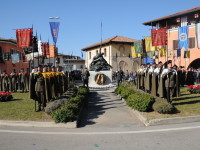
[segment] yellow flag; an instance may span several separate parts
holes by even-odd
[[[157,48],[156,46],[152,46],[152,38],[150,37],[145,37],[145,42],[146,52],[150,51],[154,51],[158,49]]]
[[[190,51],[186,51],[186,58],[190,58]]]
[[[135,51],[135,47],[133,46],[131,46],[131,50],[132,56],[133,58],[137,57],[141,57],[141,54],[136,54]]]
[[[166,49],[165,48],[161,48],[160,51],[160,57],[166,56]]]

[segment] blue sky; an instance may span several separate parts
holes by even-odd
[[[32,27],[32,23],[34,28],[34,33],[37,33],[42,36],[42,41],[45,42],[50,41],[50,44],[53,44],[49,24],[49,16],[60,16],[60,29],[57,43],[60,53],[71,54],[81,56],[81,48],[82,48],[97,42],[101,40],[100,28],[101,20],[103,23],[103,39],[104,39],[118,35],[140,40],[145,36],[151,35],[149,30],[151,27],[142,25],[142,23],[151,20],[195,7],[200,6],[200,0],[136,0],[67,0],[7,0],[1,1],[0,18],[1,16],[0,25],[0,37],[7,38],[16,38],[14,29],[27,28]]]

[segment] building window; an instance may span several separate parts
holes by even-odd
[[[192,38],[188,38],[188,42],[190,42],[188,44],[190,45],[188,45],[190,49],[195,48],[195,37],[190,37]]]
[[[106,49],[105,47],[104,52],[104,57],[106,57],[107,56]]]
[[[89,52],[89,59],[91,59],[91,52]]]
[[[174,50],[178,49],[178,40],[173,40],[173,50]]]
[[[10,52],[6,52],[5,54],[4,52],[4,59],[5,61],[9,61],[11,57],[10,54]]]
[[[1,46],[0,49],[0,63],[3,63],[3,54]]]

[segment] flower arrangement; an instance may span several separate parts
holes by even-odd
[[[193,85],[189,85],[188,87],[187,85],[188,91],[192,94],[200,94],[200,85],[195,85],[197,86]]]
[[[95,82],[99,85],[104,85],[106,81],[106,75],[102,73],[99,73],[95,75]]]
[[[0,102],[2,102],[3,100],[3,102],[12,100],[13,98],[13,97],[10,92],[0,92]]]

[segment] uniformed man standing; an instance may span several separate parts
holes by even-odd
[[[44,109],[46,106],[45,90],[45,79],[42,73],[42,66],[38,66],[38,71],[39,72],[35,73],[36,84],[35,85],[35,90],[37,98],[38,103],[38,107],[37,111],[39,111],[44,110]]]
[[[144,67],[145,67],[143,63],[142,65],[141,63],[140,68],[137,73],[137,85],[138,89],[144,90],[144,83],[145,71],[144,73],[145,69]]]
[[[17,91],[17,87],[18,75],[15,70],[15,68],[11,74],[10,73],[11,83],[11,90],[12,92],[16,92]]]
[[[121,66],[119,70],[117,73],[117,85],[119,86],[121,84],[124,77],[124,73],[121,68]]]
[[[145,90],[148,94],[151,90],[151,78],[152,72],[150,70],[150,64],[148,63],[146,67],[145,74]]]
[[[20,73],[19,74],[19,80],[21,92],[23,93],[28,91],[28,75],[25,71],[24,73],[24,69],[22,68]]]
[[[2,75],[2,84],[3,92],[9,92],[9,88],[10,80],[9,73],[8,75],[4,69],[4,71]]]
[[[90,74],[87,68],[85,68],[85,69],[82,76],[83,80],[83,86],[87,85],[85,86],[88,87],[88,83]]]

